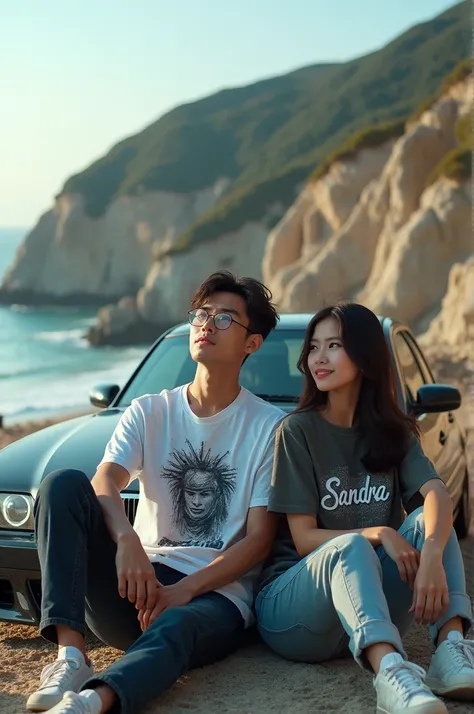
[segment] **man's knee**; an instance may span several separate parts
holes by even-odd
[[[85,473],[81,471],[73,469],[59,469],[48,474],[43,481],[38,492],[38,497],[42,502],[53,503],[58,500],[63,506],[68,498],[75,497],[78,491],[84,492],[84,488],[90,484],[89,480]]]

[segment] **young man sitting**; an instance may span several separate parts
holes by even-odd
[[[258,350],[278,319],[269,291],[258,281],[221,272],[211,275],[195,293],[189,315],[191,357],[198,363],[193,383],[136,399],[124,413],[110,441],[92,482],[81,471],[63,470],[52,473],[42,483],[35,506],[36,531],[43,589],[40,634],[59,645],[58,659],[43,670],[39,689],[28,698],[27,709],[58,714],[98,714],[109,711],[136,714],[146,703],[170,687],[186,671],[224,657],[237,647],[242,630],[252,622],[253,588],[259,565],[268,555],[274,535],[273,521],[266,508],[272,467],[275,430],[284,413],[238,385],[242,361]],[[85,649],[85,621],[103,642],[127,652],[103,672],[95,677]],[[140,479],[140,497],[134,528],[128,522],[120,493],[135,476]]]

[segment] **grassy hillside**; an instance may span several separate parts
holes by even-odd
[[[270,205],[279,205],[283,211],[293,200],[296,186],[307,178],[314,168],[358,131],[375,124],[389,123],[392,127],[413,113],[419,104],[438,89],[441,81],[461,59],[469,55],[470,39],[469,4],[463,1],[436,18],[411,29],[380,50],[347,63],[312,66],[242,88],[225,90],[202,100],[178,107],[138,134],[119,143],[106,156],[66,182],[63,191],[83,193],[89,215],[99,216],[117,196],[155,189],[188,192],[208,186],[224,175],[233,179],[227,192],[216,206],[203,216],[181,238],[174,250],[183,250],[195,241],[212,239],[223,233],[237,229],[248,220],[260,220]]]
[[[458,63],[444,80],[438,90],[435,94],[426,98],[417,108],[413,115],[409,118],[408,122],[414,121],[418,120],[425,111],[429,110],[434,103],[454,85],[466,79],[471,73],[472,59],[466,58]]]

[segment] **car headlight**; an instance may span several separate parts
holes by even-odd
[[[34,530],[33,499],[31,496],[22,494],[0,494],[0,529],[30,530]]]

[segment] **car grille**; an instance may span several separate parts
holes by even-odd
[[[0,609],[13,609],[14,603],[13,593],[13,589],[11,583],[7,580],[2,579],[0,582]]]
[[[122,497],[124,504],[126,514],[129,521],[133,525],[135,519],[136,513],[138,506],[138,494],[123,494]]]
[[[41,608],[41,599],[42,595],[41,588],[41,580],[28,580],[28,584],[33,601],[35,606],[39,612]]]

